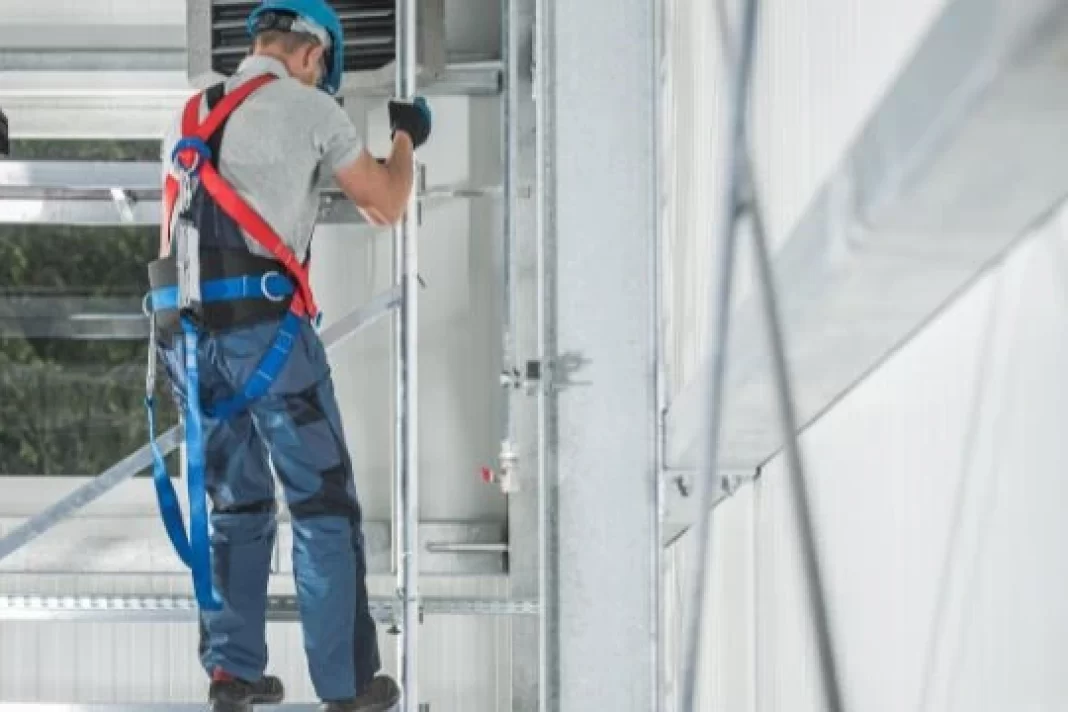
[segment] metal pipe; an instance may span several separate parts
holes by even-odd
[[[770,350],[772,354],[776,396],[779,406],[780,422],[785,443],[784,452],[791,480],[792,502],[799,526],[807,592],[813,616],[823,690],[829,712],[840,712],[844,709],[825,592],[816,544],[806,472],[800,447],[798,418],[788,364],[780,310],[764,220],[764,211],[756,183],[748,132],[745,126],[742,141],[741,181],[747,194],[747,212],[753,224],[753,243]],[[728,30],[726,4],[721,0],[716,3],[722,51],[730,64],[736,61]]]
[[[462,543],[440,542],[427,542],[426,547],[427,551],[433,553],[457,553],[461,554],[470,553],[474,554],[493,553],[507,553],[510,549],[508,543]]]
[[[542,370],[537,399],[538,423],[537,449],[538,457],[538,499],[537,504],[539,632],[539,712],[549,712],[558,708],[558,671],[551,664],[560,657],[554,654],[558,647],[555,635],[559,613],[555,596],[556,562],[550,542],[555,539],[555,520],[550,514],[555,510],[556,430],[554,381],[556,352],[555,237],[555,215],[553,211],[555,188],[553,97],[555,69],[551,35],[553,4],[550,0],[535,0],[536,179],[535,192],[537,204],[536,255],[537,283],[537,351]]]
[[[682,709],[691,712],[697,708],[697,682],[701,633],[703,628],[709,554],[711,547],[711,517],[717,491],[719,442],[726,363],[737,236],[736,228],[742,175],[740,169],[744,142],[748,100],[756,32],[757,0],[746,0],[743,12],[742,40],[736,62],[728,65],[730,114],[726,149],[726,183],[717,231],[720,241],[719,262],[711,287],[710,330],[711,339],[706,368],[706,438],[702,452],[701,473],[696,482],[699,509],[695,534],[697,553],[686,624],[681,695]]]
[[[844,708],[829,620],[826,593],[822,578],[816,543],[806,476],[800,449],[798,420],[792,389],[791,378],[786,360],[782,323],[761,211],[754,191],[752,197],[753,241],[757,258],[758,273],[770,346],[772,351],[775,386],[785,444],[785,454],[791,479],[793,509],[798,522],[808,595],[812,612],[819,656],[821,678],[828,712],[841,712]]]
[[[515,294],[517,283],[515,271],[516,215],[518,208],[519,167],[518,162],[519,72],[518,3],[513,0],[501,0],[502,17],[502,30],[501,34],[504,94],[501,106],[503,176],[502,182],[504,197],[502,208],[502,374],[514,374],[517,367],[516,342],[516,305]],[[515,412],[519,390],[511,379],[501,378],[506,387],[500,436],[499,466],[502,484],[513,488],[517,463],[515,423]]]
[[[397,582],[401,613],[398,653],[402,694],[401,712],[418,712],[418,668],[417,663],[419,612],[417,544],[418,538],[418,395],[418,258],[417,191],[413,189],[404,218],[394,234],[396,276],[403,293],[397,321],[397,397],[395,417],[397,482],[395,512],[400,523]],[[416,94],[417,58],[417,0],[396,0],[397,41],[396,74],[396,94],[400,100],[411,100]]]
[[[663,708],[663,636],[665,617],[663,590],[667,577],[664,553],[665,479],[661,474],[665,468],[666,436],[664,421],[667,409],[667,389],[663,347],[663,251],[664,247],[663,172],[664,143],[662,66],[665,46],[664,29],[665,3],[657,2],[654,6],[654,58],[650,69],[655,92],[654,109],[654,183],[656,224],[650,246],[650,263],[652,272],[650,286],[652,291],[649,335],[654,374],[652,409],[653,414],[652,435],[654,444],[653,477],[655,519],[652,528],[650,585],[653,604],[652,637],[654,647],[652,667],[653,712],[660,712]]]
[[[75,490],[16,528],[0,540],[0,561],[49,530],[61,521],[99,498],[139,472],[151,466],[153,460],[150,446],[146,444],[136,451],[84,485]],[[174,450],[182,440],[182,431],[179,426],[175,426],[159,437],[156,442],[165,454]]]

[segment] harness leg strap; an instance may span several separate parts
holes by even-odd
[[[216,594],[212,582],[212,571],[205,477],[205,447],[199,391],[199,378],[198,353],[199,339],[196,325],[187,318],[183,318],[183,352],[186,380],[185,435],[188,489],[190,505],[190,530],[191,566],[196,597],[201,608],[210,611],[222,610],[222,603]]]

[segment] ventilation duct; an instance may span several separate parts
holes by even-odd
[[[350,93],[388,91],[393,85],[397,30],[395,0],[331,0],[331,4],[339,14],[345,31],[345,71],[341,92]],[[246,27],[246,18],[259,3],[254,0],[188,0],[188,60],[189,76],[193,85],[201,88],[232,74],[249,50],[251,42]],[[419,45],[417,49],[421,84],[442,74],[445,62],[444,0],[419,0]]]

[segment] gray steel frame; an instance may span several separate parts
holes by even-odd
[[[173,553],[156,515],[148,515],[116,518],[103,516],[68,519],[58,524],[52,534],[29,547],[19,550],[0,563],[0,577],[19,575],[44,576],[73,582],[75,577],[96,576],[112,577],[187,578],[189,571]],[[431,577],[498,577],[506,574],[507,535],[504,522],[472,520],[448,521],[430,520],[421,522],[419,527],[420,575]],[[389,519],[364,521],[362,528],[368,575],[375,576],[389,575],[394,572],[393,541],[393,524]],[[293,573],[293,534],[288,515],[284,514],[279,523],[271,574],[287,576]],[[9,526],[16,518],[2,518],[0,526]],[[72,541],[81,543],[73,550]]]
[[[654,442],[655,352],[650,343],[655,280],[651,246],[656,231],[655,148],[655,4],[646,0],[586,0],[560,3],[538,2],[537,81],[539,163],[541,308],[539,344],[546,381],[540,393],[540,449],[542,515],[548,535],[542,543],[544,651],[548,658],[542,682],[543,709],[649,712],[656,707],[659,638],[656,588],[660,545],[657,539],[658,481]]]
[[[547,530],[541,509],[546,491],[539,476],[541,459],[537,405],[523,361],[543,356],[538,344],[539,301],[539,205],[536,199],[538,115],[534,97],[535,0],[502,0],[502,52],[505,81],[501,115],[505,194],[502,254],[503,323],[502,356],[502,383],[505,387],[498,472],[502,489],[508,493],[509,563],[510,590],[513,596],[542,600],[545,581],[543,547]],[[545,706],[543,678],[546,672],[545,646],[540,617],[514,620],[511,627],[512,712],[536,712]]]
[[[86,226],[158,225],[160,217],[160,186],[161,164],[156,162],[29,161],[0,161],[0,224],[56,224]],[[426,186],[419,184],[416,195],[421,204],[430,206],[453,199],[499,199],[502,187],[453,184]],[[319,224],[365,224],[365,219],[335,185],[328,183],[320,187],[321,200]]]
[[[394,231],[393,256],[396,289],[401,291],[401,300],[394,320],[395,394],[394,417],[394,478],[393,519],[395,527],[397,597],[399,608],[394,623],[399,624],[398,657],[402,693],[401,712],[419,712],[418,644],[419,608],[418,528],[419,506],[418,353],[419,333],[418,214],[416,190],[413,194],[400,224]],[[418,48],[418,0],[396,0],[397,60],[395,70],[396,96],[401,100],[412,100],[417,92]],[[421,180],[422,171],[416,161],[416,181]]]

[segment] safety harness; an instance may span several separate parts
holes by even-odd
[[[246,82],[227,94],[221,84],[191,98],[184,108],[181,137],[171,155],[173,171],[164,182],[160,258],[149,266],[151,290],[145,298],[145,310],[151,321],[145,404],[154,463],[153,478],[164,527],[179,557],[191,569],[196,597],[202,610],[219,610],[222,605],[213,588],[205,474],[204,417],[227,421],[267,393],[287,361],[305,318],[317,326],[322,319],[310,289],[308,269],[268,224],[219,173],[217,163],[224,127],[231,114],[254,92],[277,78],[269,73]],[[201,403],[198,347],[202,335],[269,320],[280,321],[273,343],[241,390],[231,398],[211,403]],[[158,344],[169,336],[183,348],[178,360],[185,386],[183,413],[190,520],[188,536],[178,498],[156,440],[154,408]],[[274,258],[260,258],[246,249],[241,230]],[[229,245],[217,235],[202,241],[200,227],[210,226],[229,233]],[[203,122],[198,118],[206,94],[209,112]]]

